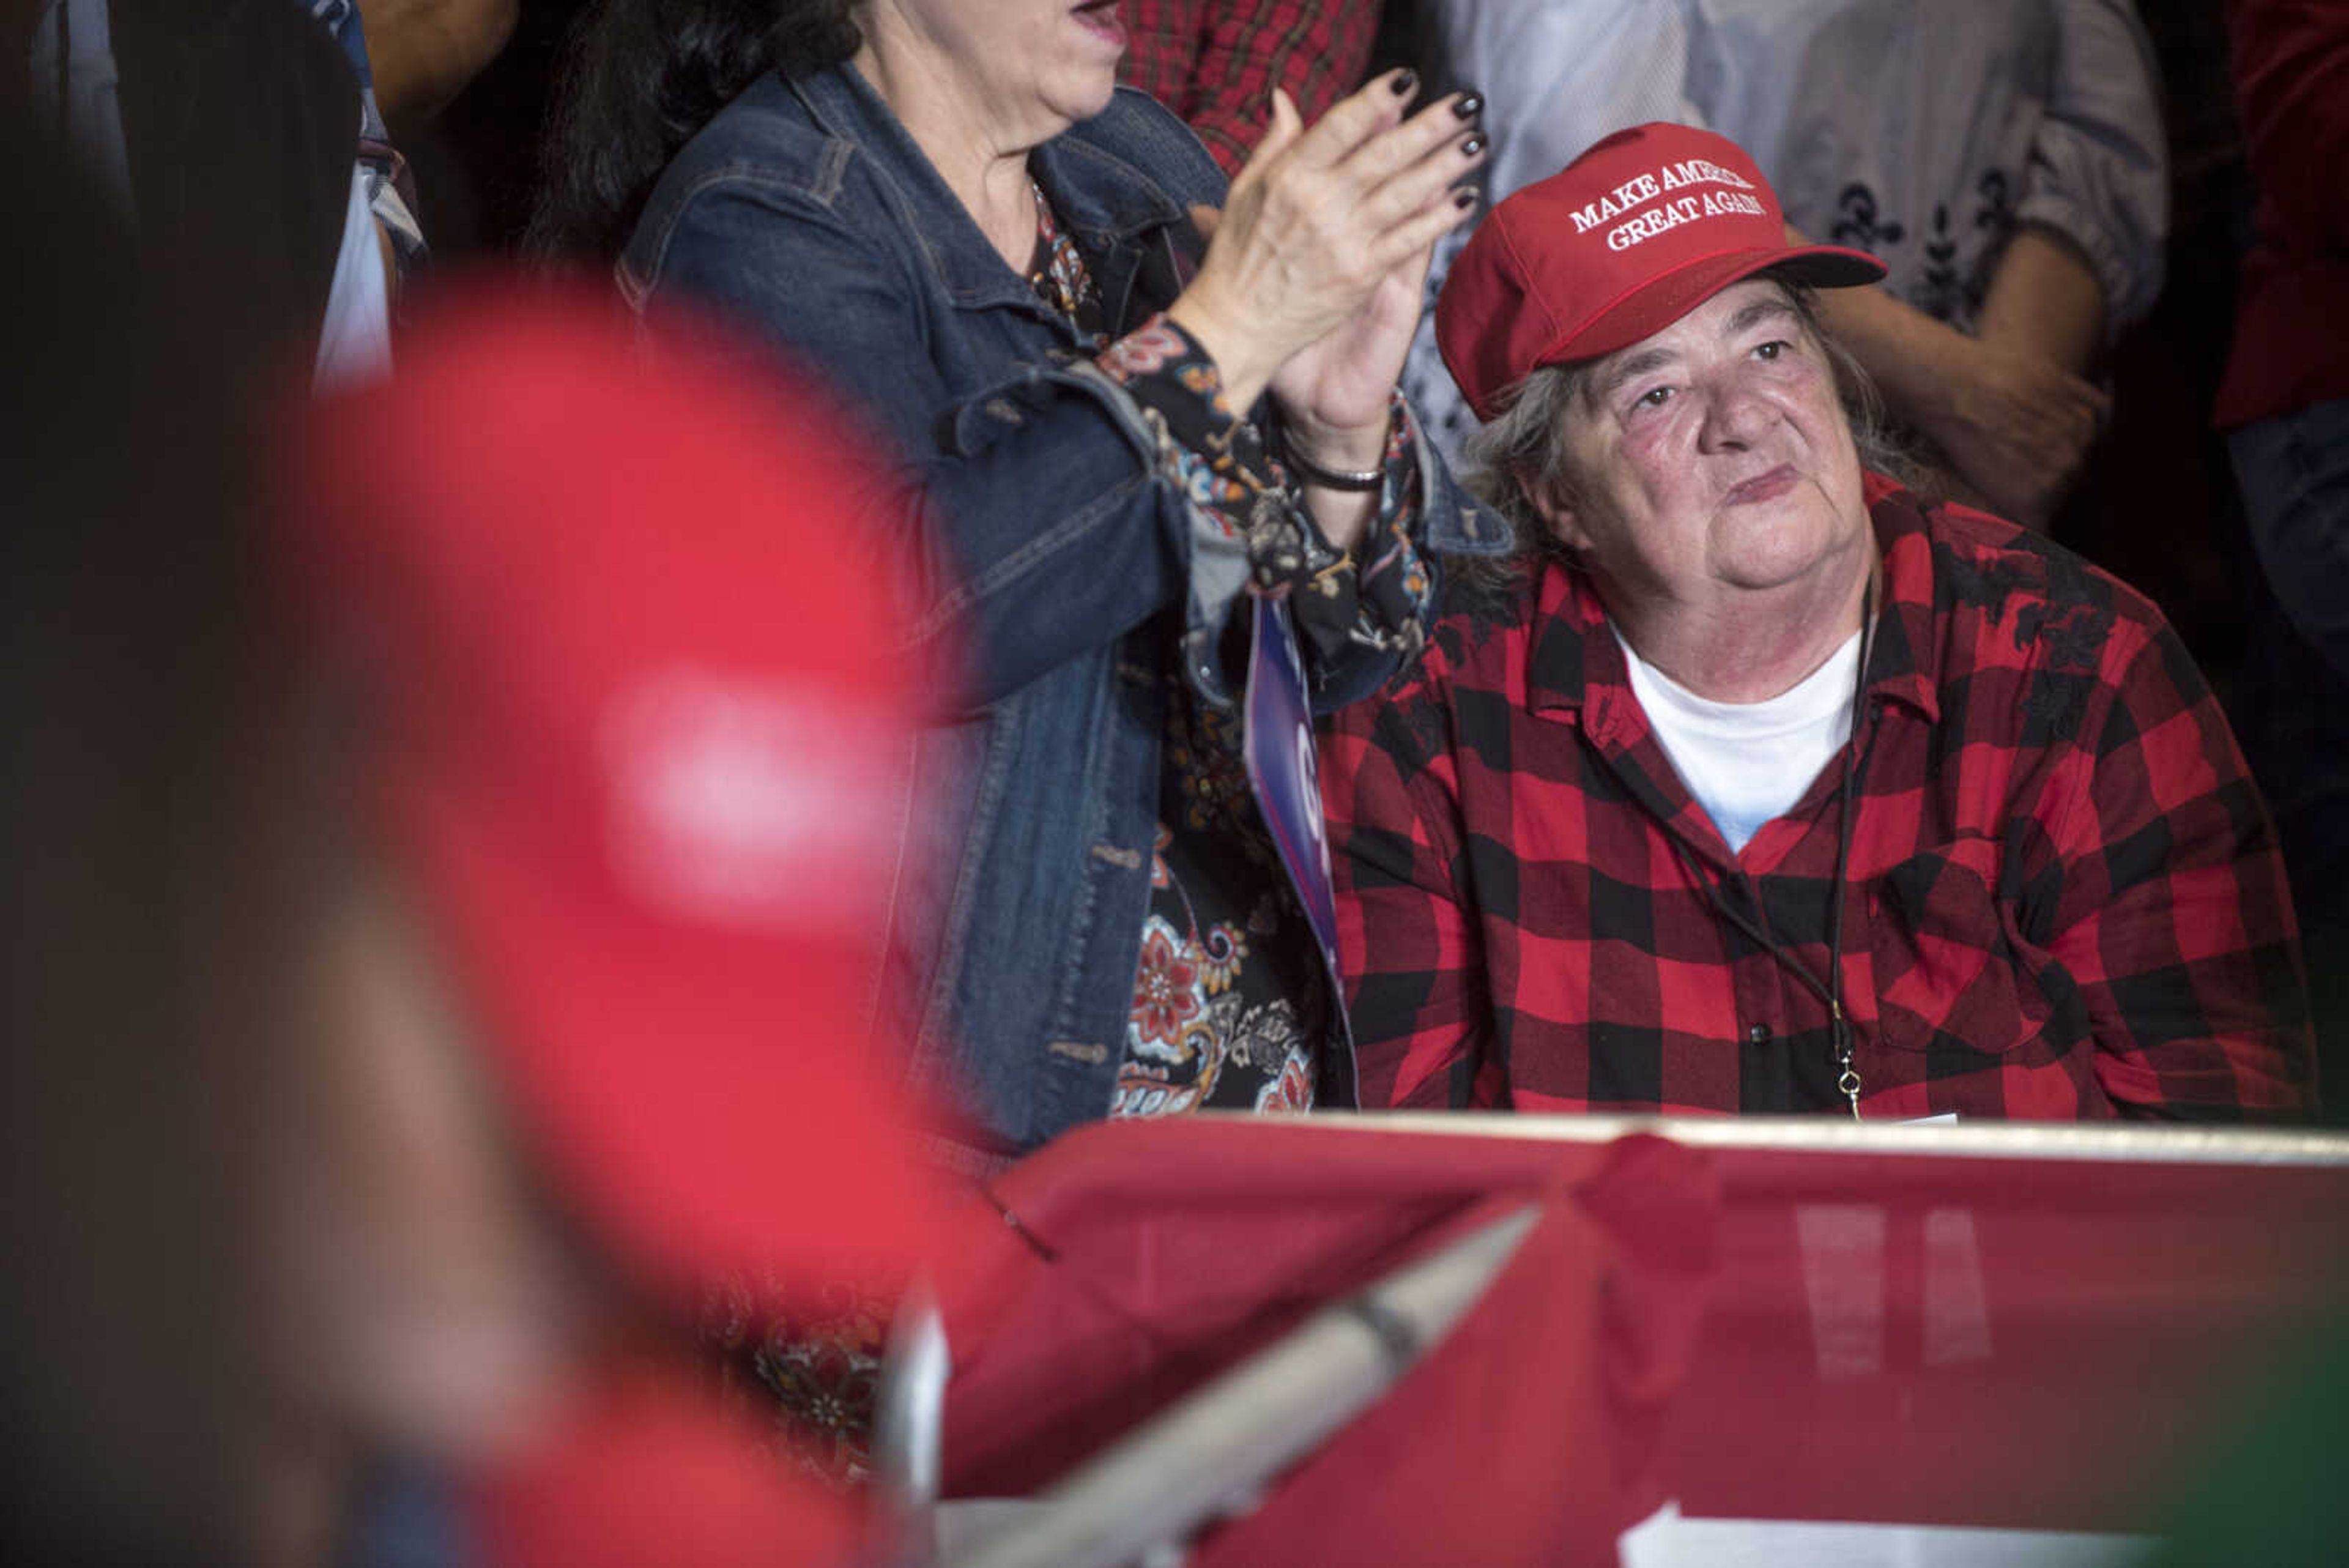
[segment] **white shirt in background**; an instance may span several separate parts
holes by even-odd
[[[390,286],[365,171],[355,171],[347,213],[314,367],[313,389],[320,393],[353,389],[388,376],[392,367],[390,331]]]

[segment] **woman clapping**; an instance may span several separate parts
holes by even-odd
[[[1263,639],[1295,639],[1317,708],[1369,695],[1418,651],[1432,603],[1434,553],[1502,546],[1498,524],[1464,505],[1392,389],[1416,321],[1429,248],[1474,205],[1457,183],[1485,154],[1473,95],[1413,109],[1409,73],[1379,77],[1309,129],[1278,94],[1268,136],[1230,189],[1192,135],[1155,101],[1113,85],[1125,37],[1112,0],[606,0],[581,39],[540,232],[557,247],[610,256],[633,303],[715,305],[830,382],[895,448],[863,535],[840,541],[903,588],[902,636],[937,663],[938,720],[908,763],[905,874],[889,866],[892,965],[874,983],[876,1035],[908,1046],[909,1076],[962,1113],[949,1157],[975,1172],[1103,1115],[1350,1104],[1353,1071],[1335,987],[1308,914],[1318,854],[1278,851],[1244,771],[1238,698]],[[792,614],[792,584],[774,584],[776,614]]]

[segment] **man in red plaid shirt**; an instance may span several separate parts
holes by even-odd
[[[1882,474],[1846,361],[1815,327],[1807,290],[1869,283],[1883,270],[1863,253],[1788,243],[1775,198],[1743,151],[1712,133],[1658,124],[1618,134],[1495,209],[1457,260],[1437,308],[1439,347],[1485,428],[1472,445],[1489,496],[1528,542],[1511,574],[1464,575],[1419,673],[1396,695],[1340,714],[1323,763],[1363,1105],[1684,1112],[1835,1112],[1859,1116],[2284,1118],[2312,1112],[2316,1094],[2297,938],[2273,832],[2217,703],[2151,603],[2047,541],[1968,508],[1930,504]]]
[[[1267,129],[1271,88],[1286,89],[1309,124],[1361,83],[1379,23],[1381,7],[1371,0],[1123,0],[1122,8],[1132,43],[1120,70],[1121,81],[1152,94],[1186,120],[1228,176],[1236,176]]]

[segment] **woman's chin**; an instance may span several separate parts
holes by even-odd
[[[1088,119],[1104,111],[1112,100],[1117,82],[1116,62],[1114,58],[1105,69],[1071,70],[1064,88],[1055,96],[1061,100],[1054,106],[1073,120]]]

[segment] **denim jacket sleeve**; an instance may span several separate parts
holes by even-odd
[[[1040,358],[974,395],[957,397],[938,370],[904,253],[873,244],[817,202],[788,188],[736,177],[704,191],[687,204],[667,244],[655,296],[683,296],[761,327],[794,363],[818,370],[892,442],[904,461],[876,481],[872,514],[885,520],[864,543],[884,556],[874,564],[905,586],[905,637],[942,673],[958,669],[962,701],[982,707],[1079,653],[1111,642],[1181,593],[1185,568],[1176,511],[1154,480],[1151,441],[1130,399],[1082,362]]]
[[[1022,318],[1011,298],[949,302],[932,271],[928,248],[952,241],[907,232],[880,180],[859,167],[863,154],[844,149],[809,180],[735,166],[709,170],[672,212],[652,270],[654,297],[685,296],[760,327],[790,362],[818,370],[893,443],[901,462],[876,481],[872,514],[885,521],[863,544],[906,592],[905,633],[957,709],[984,707],[1071,659],[1107,647],[1167,605],[1185,607],[1189,647],[1212,646],[1238,584],[1208,560],[1227,544],[1194,536],[1197,525],[1134,399],[1085,358],[1050,350],[1051,334],[1037,327],[1029,353],[1010,353],[973,322],[991,317],[994,331]],[[1504,529],[1490,513],[1466,518],[1456,489],[1432,453],[1423,460],[1423,528],[1431,551],[1505,546]],[[1394,658],[1363,649],[1312,673],[1324,703],[1369,693],[1394,674]],[[1014,298],[1026,284],[1001,269]]]
[[[2045,224],[2071,239],[2088,257],[2105,290],[2108,338],[2147,313],[2160,292],[2164,273],[2169,188],[2166,138],[2160,113],[2158,78],[2152,43],[2127,0],[2062,0],[2053,8],[2058,29],[2054,75],[2045,109],[2032,148],[2029,182],[2016,213],[2018,222]]]

